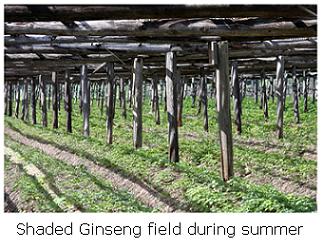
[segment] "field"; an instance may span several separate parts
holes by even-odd
[[[234,161],[234,177],[227,182],[223,182],[220,175],[220,154],[215,103],[213,99],[208,100],[209,132],[203,131],[203,116],[197,114],[197,107],[191,107],[191,100],[188,96],[184,101],[183,114],[183,126],[179,128],[180,163],[168,163],[167,128],[167,115],[164,111],[164,102],[160,105],[161,125],[156,125],[147,96],[143,108],[143,147],[135,150],[132,144],[132,110],[128,108],[126,120],[122,117],[118,99],[116,103],[112,146],[106,143],[106,116],[102,115],[96,101],[91,105],[90,128],[90,138],[85,138],[82,134],[82,119],[77,102],[73,106],[73,134],[67,133],[65,126],[65,113],[62,101],[59,116],[59,129],[51,128],[52,116],[48,115],[49,128],[43,128],[40,123],[41,117],[40,109],[37,114],[37,126],[13,117],[5,116],[5,190],[16,198],[8,201],[13,209],[18,209],[23,212],[63,212],[70,211],[93,212],[166,212],[171,211],[194,212],[311,212],[316,211],[316,184],[317,106],[310,99],[308,112],[303,114],[302,97],[300,104],[301,124],[294,124],[292,97],[287,97],[284,115],[284,139],[276,140],[276,104],[269,100],[269,120],[265,122],[263,112],[251,97],[244,98],[242,105],[242,134],[238,136],[233,123]]]

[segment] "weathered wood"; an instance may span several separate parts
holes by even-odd
[[[266,82],[266,77],[264,69],[261,73],[262,89],[262,101],[263,105],[262,109],[263,107],[264,118],[267,123],[269,117],[268,114],[268,103]]]
[[[233,62],[232,64],[231,71],[231,78],[233,87],[233,91],[234,107],[235,118],[234,122],[235,122],[238,134],[240,135],[242,131],[241,112],[241,99],[240,86],[238,76],[238,66],[237,62]]]
[[[88,20],[107,20],[130,19],[157,19],[180,18],[204,18],[215,17],[219,18],[238,17],[251,17],[273,18],[277,17],[294,18],[311,18],[316,16],[317,10],[316,5],[279,5],[275,6],[271,5],[5,5],[5,21],[9,22],[52,21],[73,21],[77,20],[81,21]]]
[[[276,90],[277,100],[277,135],[279,139],[283,138],[283,125],[284,105],[284,91],[283,93],[284,87],[284,57],[282,56],[278,56],[277,59],[276,81],[277,86]]]
[[[292,74],[293,74],[292,78],[293,82],[292,81],[293,95],[293,103],[294,119],[295,123],[299,124],[300,122],[299,108],[298,97],[298,86],[297,82],[298,80],[296,74],[296,67],[293,67]]]
[[[67,132],[72,133],[72,94],[71,89],[70,74],[69,70],[66,70],[64,75],[65,91],[64,100],[66,115],[66,126]]]
[[[177,114],[177,93],[176,76],[177,72],[176,63],[176,54],[173,52],[167,52],[166,55],[166,87],[167,105],[168,127],[168,132],[169,154],[169,160],[172,162],[179,162],[179,152],[178,137]]]
[[[133,35],[140,36],[163,37],[169,36],[176,37],[191,35],[192,36],[219,36],[223,38],[242,37],[262,37],[266,38],[296,37],[312,37],[317,35],[317,22],[316,17],[312,20],[305,20],[291,21],[251,19],[246,20],[240,19],[226,21],[217,19],[203,19],[179,20],[174,21],[156,20],[146,21],[148,20],[124,20],[102,21],[85,21],[81,26],[77,25],[69,27],[60,22],[44,22],[22,23],[5,23],[5,34],[41,34],[64,35],[76,35],[80,36],[85,35],[122,35],[129,36]],[[298,25],[301,21],[302,25]],[[85,24],[87,28],[84,29]]]
[[[56,129],[58,128],[58,87],[57,76],[57,72],[52,72],[52,79],[51,77],[52,85],[52,98],[53,96],[52,103],[53,121],[52,120],[53,128]]]
[[[213,54],[213,59],[212,63],[215,67],[216,73],[217,102],[218,120],[221,154],[221,161],[222,177],[224,181],[229,180],[233,175],[233,154],[232,131],[231,119],[230,102],[230,91],[229,72],[228,49],[228,41],[222,41],[220,42],[211,42],[211,50]]]
[[[46,96],[46,84],[41,74],[40,76],[39,74],[38,79],[39,84],[41,91],[41,100],[42,118],[42,125],[43,127],[47,127],[47,113]]]
[[[113,140],[113,128],[114,108],[114,64],[110,62],[106,64],[105,69],[107,76],[107,81],[106,100],[106,117],[107,137],[107,142],[108,144],[112,144]]]
[[[29,79],[25,78],[24,81],[24,88],[23,101],[22,120],[27,121],[29,120],[29,98],[28,94],[29,88]]]
[[[8,85],[7,81],[4,85],[4,94],[5,94],[4,98],[4,102],[5,108],[4,107],[5,111],[5,115],[8,115]]]
[[[259,83],[257,79],[256,79],[253,81],[254,85],[254,93],[255,103],[258,103],[258,93]]]
[[[19,117],[19,113],[20,99],[20,91],[21,93],[20,85],[20,81],[17,81],[16,90],[16,97],[15,112],[15,117],[17,118]]]
[[[191,87],[191,95],[192,101],[191,106],[192,108],[195,107],[196,97],[197,87],[195,82],[195,78],[193,77],[192,76]]]
[[[133,115],[133,144],[135,148],[139,148],[142,147],[142,96],[143,86],[142,88],[143,81],[143,77],[142,73],[143,69],[143,62],[142,58],[135,58],[133,64],[133,78],[134,94]]]
[[[209,128],[208,117],[208,105],[207,88],[207,77],[205,76],[206,77],[201,77],[201,100],[203,108],[203,125],[204,131],[208,132]]]
[[[157,77],[154,77],[153,80],[154,96],[154,102],[155,108],[154,106],[155,116],[155,122],[158,126],[160,123],[160,116],[159,99],[158,85],[158,81]]]
[[[12,116],[13,110],[13,105],[12,101],[13,97],[13,84],[12,82],[8,82],[8,116]]]
[[[180,74],[179,70],[178,69],[176,77],[177,93],[178,100],[177,101],[177,123],[178,127],[182,127],[183,123],[182,120],[183,102],[183,97],[184,89],[183,80]]]
[[[31,108],[32,124],[36,125],[35,124],[37,123],[36,112],[36,82],[35,78],[32,78],[31,85]]]
[[[304,111],[305,113],[308,112],[308,93],[309,79],[310,79],[308,75],[306,73],[304,84],[305,82],[304,87]]]
[[[124,78],[121,77],[120,80],[119,84],[120,88],[120,106],[122,110],[122,115],[126,120],[127,114],[127,108],[126,99],[125,86],[125,82]]]
[[[89,121],[90,113],[90,82],[88,81],[87,72],[87,67],[86,65],[82,65],[80,74],[81,80],[80,82],[82,90],[82,104],[83,124],[83,134],[85,137],[89,137],[90,135],[90,125]]]
[[[312,103],[314,104],[316,101],[316,77],[313,77],[312,84]]]

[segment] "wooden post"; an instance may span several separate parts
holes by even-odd
[[[207,88],[207,77],[205,76],[203,77],[202,75],[201,82],[201,98],[203,109],[203,119],[204,117],[203,125],[204,131],[208,132],[209,127],[208,120],[208,105]]]
[[[154,95],[153,100],[155,102],[153,102],[155,106],[154,105],[155,117],[155,121],[158,126],[160,123],[160,117],[159,102],[158,85],[158,80],[156,76],[153,77],[153,81],[152,83],[154,91],[153,90]]]
[[[254,79],[254,91],[255,103],[258,103],[258,84],[259,84],[257,79]]]
[[[127,112],[126,107],[127,109],[126,101],[125,86],[125,82],[123,78],[121,76],[120,80],[120,84],[119,82],[120,86],[119,85],[120,89],[120,102],[122,111],[122,115],[126,120]]]
[[[8,84],[8,92],[9,90],[8,95],[8,115],[11,116],[12,116],[13,110],[12,100],[13,96],[13,87],[12,85],[13,83],[9,81]]]
[[[275,88],[274,90],[275,87],[274,80],[271,76],[270,82],[271,86],[271,93],[272,103],[274,103],[275,97]]]
[[[241,98],[239,81],[238,76],[238,65],[236,61],[232,62],[231,77],[233,88],[234,109],[235,117],[235,122],[237,129],[238,134],[240,135],[242,131],[241,116]]]
[[[21,82],[17,81],[16,90],[16,98],[15,113],[15,117],[17,118],[19,117],[19,113],[20,99],[20,83]]]
[[[308,112],[308,91],[309,81],[309,77],[306,73],[304,84],[304,94],[303,92],[304,98],[304,111],[305,113]]]
[[[82,85],[80,82],[79,87],[79,93],[78,91],[79,97],[79,108],[81,115],[82,113],[82,100],[83,102],[82,98],[83,94],[82,96]]]
[[[316,79],[317,78],[313,77],[312,84],[312,103],[314,104],[316,101]]]
[[[64,98],[66,115],[66,124],[67,132],[73,133],[72,132],[72,100],[71,87],[70,78],[70,74],[69,70],[66,70],[64,75],[65,85],[65,94]]]
[[[217,103],[219,133],[221,152],[221,159],[222,177],[224,181],[230,180],[228,179],[233,176],[233,154],[232,131],[231,119],[230,106],[230,94],[229,71],[228,48],[228,41],[221,41],[219,42],[211,42],[211,61],[214,66],[216,71]]]
[[[47,127],[47,114],[46,97],[46,84],[43,79],[42,75],[39,75],[38,78],[39,83],[41,90],[41,100],[42,118],[42,125],[43,127]]]
[[[32,120],[32,124],[34,124],[34,126],[37,122],[36,117],[36,81],[33,77],[32,79],[31,86],[31,110]]]
[[[263,109],[265,121],[268,121],[268,100],[267,96],[266,81],[266,77],[265,72],[263,69],[261,73],[262,89],[262,97]]]
[[[110,62],[108,63],[107,63],[105,68],[106,70],[107,76],[107,80],[106,105],[106,116],[107,138],[107,142],[108,144],[112,144],[113,140],[113,121],[114,113],[113,115],[114,109],[114,64]]]
[[[293,94],[293,103],[294,117],[295,123],[299,124],[300,122],[299,108],[298,97],[298,88],[296,72],[296,68],[294,65],[292,70],[293,78],[292,76],[293,82],[292,81]]]
[[[288,81],[288,77],[287,73],[284,73],[283,82],[283,107],[285,112],[287,110],[286,103],[287,91]]]
[[[191,86],[191,93],[192,101],[191,106],[192,108],[195,107],[196,97],[196,91],[197,91],[195,82],[193,81],[195,81],[194,77],[192,77]]]
[[[86,65],[82,65],[81,68],[80,78],[81,78],[82,98],[82,103],[83,123],[83,132],[84,136],[89,137],[90,135],[90,125],[89,121],[90,111],[90,84],[88,80],[87,73],[87,67]]]
[[[142,96],[143,86],[142,88],[143,80],[143,71],[142,73],[143,66],[143,62],[142,58],[135,58],[133,64],[133,77],[134,95],[133,116],[133,143],[135,148],[139,148],[142,147]]]
[[[52,72],[52,103],[53,121],[53,128],[56,129],[58,128],[58,87],[57,78],[57,74],[56,72]]]
[[[179,162],[179,151],[178,138],[177,115],[177,97],[176,74],[176,54],[173,52],[166,52],[166,90],[167,102],[168,124],[168,131],[169,153],[169,160],[172,162]]]
[[[5,97],[4,95],[5,98],[4,99],[5,109],[4,107],[5,111],[5,115],[8,115],[8,82],[5,82],[4,87],[5,92],[4,90]]]
[[[278,56],[277,58],[276,77],[276,81],[277,87],[276,91],[277,97],[277,135],[279,139],[283,138],[283,124],[284,104],[284,57],[282,56]]]
[[[176,80],[178,97],[177,104],[177,123],[178,127],[181,127],[183,125],[182,122],[182,118],[183,102],[183,98],[184,88],[183,81],[182,79],[179,71],[177,71]]]
[[[28,94],[29,86],[29,80],[27,77],[24,81],[24,104],[23,119],[24,121],[28,121],[29,119],[29,98]]]

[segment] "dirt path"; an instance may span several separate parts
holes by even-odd
[[[147,188],[136,183],[102,166],[100,166],[91,161],[87,159],[82,158],[76,155],[66,151],[57,148],[51,145],[39,142],[33,139],[30,139],[16,132],[9,128],[5,127],[5,134],[7,135],[12,139],[23,144],[39,150],[52,157],[74,166],[80,165],[84,165],[90,173],[99,175],[104,178],[111,182],[114,187],[118,189],[123,189],[129,192],[134,195],[137,199],[141,201],[145,204],[150,207],[157,208],[163,212],[173,212],[177,210],[159,198],[158,194],[156,193],[147,186]]]
[[[52,199],[55,204],[65,212],[80,212],[80,210],[71,203],[69,203],[65,200],[63,200],[47,182],[45,179],[46,177],[42,171],[37,167],[33,164],[27,163],[24,160],[20,155],[20,154],[7,147],[5,147],[5,155],[11,156],[10,157],[10,161],[14,163],[22,166],[27,175],[32,176],[44,189],[49,195]]]

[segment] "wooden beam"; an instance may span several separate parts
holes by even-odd
[[[262,91],[262,105],[264,116],[265,121],[268,121],[268,100],[267,95],[266,78],[265,72],[266,71],[262,70],[261,75]]]
[[[13,102],[12,104],[13,96],[13,84],[12,82],[8,82],[8,116],[12,116],[13,112]]]
[[[284,102],[284,58],[283,56],[279,56],[277,57],[276,76],[276,82],[277,86],[276,90],[277,100],[277,135],[279,139],[283,138],[283,122]]]
[[[81,97],[82,103],[83,125],[83,134],[85,137],[89,137],[90,135],[90,125],[89,121],[90,111],[90,84],[87,77],[87,66],[82,64],[80,74],[81,79],[80,80],[80,84],[82,88],[82,99]]]
[[[317,16],[317,9],[316,5],[5,5],[5,21],[9,22],[50,21],[61,21],[68,22],[72,21],[97,20],[138,19],[157,19],[180,18],[204,18],[215,17],[219,18],[240,17],[249,17],[276,18],[281,17],[294,19],[295,18],[312,18]]]
[[[133,143],[135,148],[139,148],[142,147],[142,94],[143,88],[142,90],[143,78],[142,72],[143,66],[143,62],[142,58],[135,58],[133,64],[133,82],[134,90],[133,95],[134,93],[133,114]]]
[[[74,27],[68,27],[60,22],[7,23],[5,23],[5,34],[17,35],[20,34],[36,34],[69,35],[76,35],[80,36],[85,35],[134,35],[138,36],[165,37],[198,36],[219,36],[223,38],[240,37],[269,37],[273,38],[292,37],[312,37],[317,35],[317,19],[309,20],[288,21],[260,19],[234,20],[202,19],[184,20],[171,20],[167,21],[163,20],[126,20],[104,21],[87,21]]]
[[[228,49],[228,41],[222,41],[217,43],[215,42],[211,42],[211,50],[213,54],[212,58],[213,58],[212,64],[215,66],[216,76],[217,100],[218,122],[221,153],[221,161],[222,177],[224,181],[229,180],[233,175],[233,154],[232,131],[231,117],[230,104],[230,93],[229,72]]]
[[[299,124],[300,122],[299,108],[298,97],[298,80],[296,76],[296,67],[294,66],[292,70],[292,80],[293,98],[293,102],[294,120],[296,124]]]
[[[168,127],[168,132],[169,154],[169,158],[170,162],[179,162],[179,152],[178,137],[177,114],[177,87],[176,76],[177,72],[176,71],[176,54],[173,52],[167,52],[166,55],[166,91],[167,105]]]

